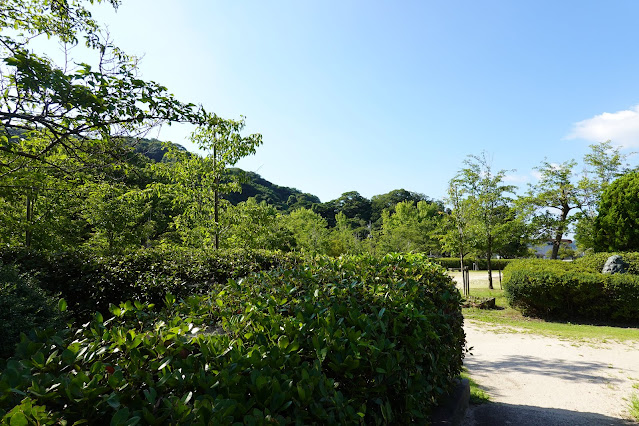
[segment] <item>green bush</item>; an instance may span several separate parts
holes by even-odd
[[[433,258],[430,260],[446,268],[460,268],[460,258]],[[487,263],[486,259],[481,259],[470,257],[464,259],[464,265],[469,267],[472,271],[473,266],[473,262],[477,264],[480,270],[487,270]],[[492,259],[491,265],[493,270],[502,270],[514,259]]]
[[[160,303],[168,292],[179,298],[184,298],[194,294],[204,293],[228,280],[245,276],[249,273],[284,265],[293,265],[302,261],[295,254],[257,250],[224,250],[208,252],[176,247],[157,247],[120,255],[96,257],[92,252],[81,252],[48,253],[19,250],[6,250],[0,254],[0,258],[6,263],[15,263],[22,272],[31,274],[38,279],[44,289],[52,293],[59,293],[67,301],[70,311],[81,321],[89,320],[94,312],[108,313],[108,306],[126,300],[135,300],[147,303]]]
[[[58,333],[41,333],[33,340],[25,339],[19,344],[16,358],[8,361],[0,379],[0,418],[4,421],[72,422],[133,424],[137,421],[152,424],[334,424],[427,423],[430,410],[442,398],[461,371],[465,340],[460,305],[461,297],[444,270],[418,255],[390,255],[380,259],[365,257],[314,260],[312,264],[257,273],[215,289],[210,295],[194,296],[179,304],[173,296],[166,296],[166,308],[159,311],[138,302],[112,307],[113,320],[105,320],[99,314],[84,328]]]
[[[639,323],[639,276],[628,274],[602,274],[598,272],[585,272],[581,263],[534,259],[512,262],[504,271],[503,289],[510,305],[527,314],[550,318],[607,321]]]
[[[575,260],[575,264],[579,265],[579,269],[588,272],[601,272],[608,258],[613,255],[619,254],[627,264],[628,262],[628,273],[636,275],[639,275],[639,252],[615,252],[613,253],[599,252],[597,253],[590,253],[582,257]]]
[[[21,333],[29,334],[35,327],[60,327],[64,325],[63,318],[58,307],[58,298],[52,297],[40,288],[32,278],[19,274],[16,268],[9,265],[0,264],[0,358],[6,358],[14,354],[15,345],[19,342]]]

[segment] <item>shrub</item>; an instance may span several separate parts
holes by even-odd
[[[639,319],[639,277],[631,274],[602,274],[598,272],[583,272],[579,263],[535,259],[512,262],[504,271],[504,291],[510,305],[526,314],[563,319],[581,319],[638,323]]]
[[[418,255],[393,255],[378,259],[367,257],[316,260],[306,265],[257,273],[215,289],[211,294],[192,297],[179,304],[173,296],[166,296],[166,308],[160,311],[137,302],[110,308],[115,320],[105,320],[99,314],[85,327],[56,334],[42,333],[19,344],[16,358],[9,360],[0,378],[0,417],[6,423],[28,417],[30,421],[106,423],[201,424],[333,424],[426,423],[429,412],[460,373],[465,346],[460,303],[461,297],[444,270]]]
[[[621,255],[624,261],[628,263],[628,273],[636,275],[639,275],[639,252],[615,252],[613,253],[599,252],[597,253],[588,253],[586,256],[576,259],[575,262],[579,267],[578,269],[585,271],[594,273],[601,272],[606,262],[609,257],[616,254]]]
[[[59,327],[63,325],[63,318],[58,308],[58,299],[51,296],[41,289],[31,277],[19,274],[16,268],[9,265],[0,264],[0,358],[6,358],[12,355],[22,333],[28,334],[36,327]]]
[[[430,260],[446,268],[460,268],[460,262],[459,258],[433,258]],[[477,264],[479,269],[483,270],[487,270],[487,264],[486,259],[481,259],[470,257],[464,259],[464,265],[472,269],[473,263]],[[502,270],[514,259],[492,259],[491,265],[493,270]]]
[[[70,311],[81,321],[89,320],[95,311],[107,314],[109,305],[126,300],[135,300],[147,303],[160,303],[168,292],[179,298],[184,298],[190,295],[204,293],[216,286],[226,283],[228,279],[243,277],[250,273],[283,265],[293,265],[301,261],[297,255],[259,250],[224,250],[208,252],[176,247],[157,247],[120,255],[95,257],[91,252],[76,251],[52,254],[32,251],[6,250],[0,256],[7,263],[15,263],[22,271],[36,276],[43,288],[53,293],[60,293],[68,303]]]

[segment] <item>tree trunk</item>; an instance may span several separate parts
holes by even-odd
[[[561,245],[561,241],[566,227],[566,222],[568,214],[570,210],[569,206],[563,204],[562,212],[559,226],[553,242],[552,254],[551,255],[551,260],[556,260],[558,256],[558,252]]]
[[[219,251],[219,193],[218,189],[219,185],[219,177],[217,174],[217,149],[214,145],[214,168],[216,171],[215,185],[214,194],[214,220],[215,226],[214,235],[215,249]]]
[[[487,258],[486,257],[487,262],[488,276],[489,285],[489,289],[494,289],[493,285],[492,274],[492,266],[491,262],[492,254],[492,239],[490,235],[488,237]]]
[[[33,201],[30,195],[27,195],[26,200],[26,223],[25,240],[25,244],[26,248],[30,248],[32,241],[32,232],[31,228],[33,213]]]
[[[489,289],[494,289],[493,285],[492,274],[492,268],[491,259],[492,255],[489,250],[487,257],[487,265],[488,273]]]

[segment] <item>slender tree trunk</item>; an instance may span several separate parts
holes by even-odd
[[[463,292],[464,296],[469,296],[469,278],[466,276],[464,264],[464,238],[463,231],[460,230],[459,250],[460,258],[460,270],[462,278]]]
[[[213,153],[214,157],[214,169],[216,173],[214,195],[214,220],[215,226],[214,235],[215,249],[219,251],[219,194],[218,190],[219,184],[219,176],[217,173],[217,149],[215,145],[214,147]]]
[[[492,274],[492,267],[491,258],[491,254],[490,251],[487,255],[487,265],[488,273],[489,289],[494,289],[493,285]]]
[[[32,241],[32,233],[31,226],[33,218],[33,201],[31,196],[27,194],[26,201],[26,223],[25,240],[25,244],[26,248],[30,248]]]
[[[487,262],[488,276],[489,285],[489,289],[494,289],[493,285],[492,274],[492,265],[491,261],[492,255],[492,236],[490,235],[488,236],[487,259],[486,257]]]

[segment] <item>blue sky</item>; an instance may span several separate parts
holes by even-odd
[[[546,158],[555,163],[582,158],[591,143],[609,139],[629,152],[639,147],[639,56],[636,52],[636,23],[639,16],[639,1],[547,1],[297,1],[125,0],[116,13],[103,4],[95,9],[95,16],[108,27],[116,45],[141,58],[141,77],[160,82],[183,101],[203,104],[209,110],[229,119],[246,115],[247,133],[262,133],[264,142],[255,155],[240,161],[238,167],[256,172],[272,182],[315,194],[324,202],[354,190],[368,197],[402,187],[438,199],[444,198],[447,184],[468,154],[489,153],[495,169],[517,169],[507,179],[525,189],[527,182],[534,182],[533,168]],[[190,128],[174,126],[149,135],[185,145]]]

